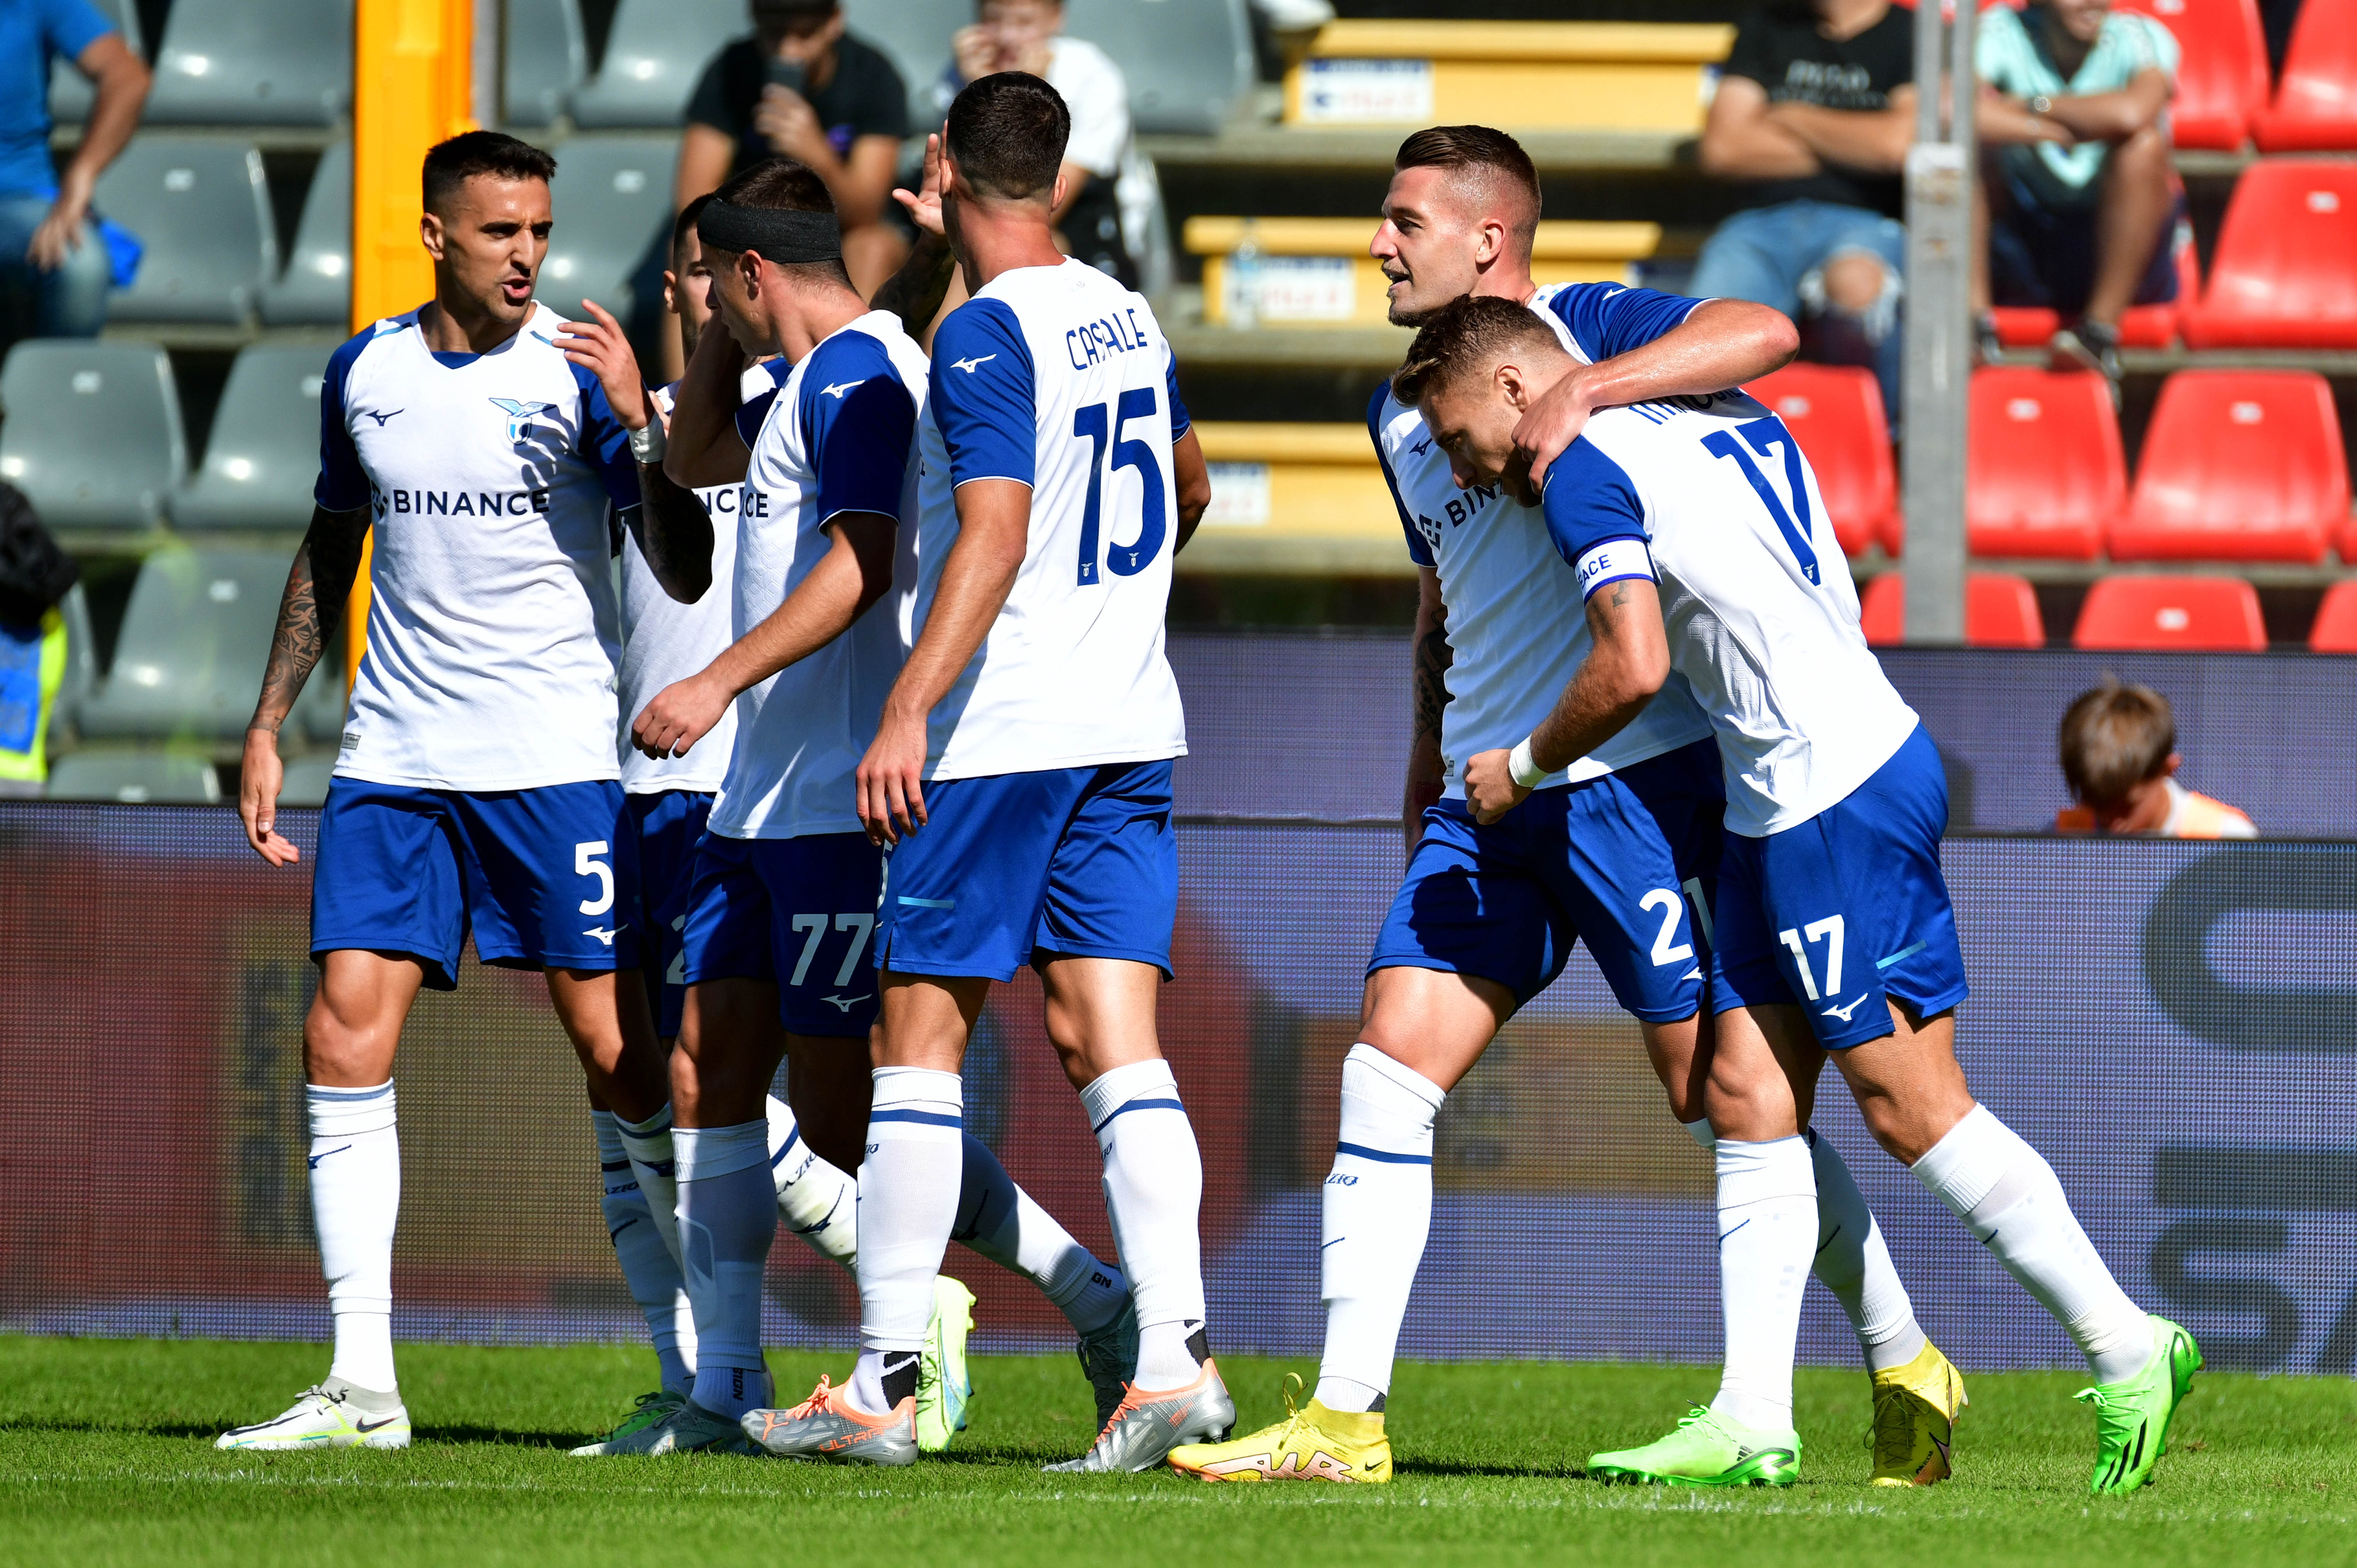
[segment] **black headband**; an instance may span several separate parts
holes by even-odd
[[[695,228],[702,244],[731,252],[755,252],[775,265],[817,263],[841,259],[840,223],[834,213],[740,206],[713,199],[699,212]]]

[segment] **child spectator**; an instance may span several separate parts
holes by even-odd
[[[2104,684],[2079,696],[2067,710],[2060,728],[2060,763],[2076,804],[2058,813],[2058,832],[2129,834],[2190,839],[2255,838],[2256,827],[2240,810],[2184,788],[2174,777],[2183,759],[2177,750],[2173,714],[2168,699],[2153,690],[2107,678]]]
[[[79,577],[79,568],[46,532],[27,498],[13,487],[0,482],[0,796],[38,795],[47,776],[47,745],[51,720],[67,669],[67,633],[59,605]]]

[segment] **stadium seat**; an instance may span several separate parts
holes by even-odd
[[[1979,648],[2043,648],[2047,639],[2033,586],[2028,580],[2016,575],[1974,572],[1966,575],[1965,645]],[[1894,571],[1878,574],[1861,594],[1861,628],[1868,644],[1878,647],[1900,645],[1905,639],[1905,596],[1903,574]]]
[[[1896,478],[1889,435],[1878,385],[1872,372],[1861,367],[1824,365],[1798,361],[1750,384],[1746,390],[1781,416],[1799,442],[1817,478],[1827,512],[1845,552],[1855,557],[1878,542],[1894,555],[1898,551]]]
[[[1178,5],[1165,0],[1069,0],[1065,26],[1071,35],[1098,44],[1121,68],[1127,81],[1134,128],[1139,133],[1213,134],[1252,98],[1257,75],[1245,0],[1196,0]],[[947,33],[942,36],[942,56],[934,70],[946,60]]]
[[[2248,581],[2235,577],[2157,576],[2109,576],[2094,583],[2083,605],[2072,639],[2078,649],[2118,651],[2265,651],[2267,637],[2256,592]]]
[[[2347,654],[2357,653],[2357,578],[2336,583],[2324,596],[2309,633],[2309,647],[2315,653]]]
[[[177,387],[169,358],[158,345],[118,340],[36,339],[18,342],[0,369],[0,402],[9,413],[0,430],[0,477],[26,492],[50,527],[145,529],[161,523],[170,496],[188,473],[188,453]]]
[[[585,26],[577,0],[505,0],[502,47],[501,118],[511,127],[546,127],[568,112],[573,94],[587,77],[587,60]]]
[[[2182,371],[2164,382],[2145,435],[2136,482],[2126,510],[2110,530],[2108,552],[2116,560],[2201,560],[2319,564],[2350,519],[2351,482],[2330,385],[2319,373],[2298,371]]]
[[[591,298],[626,322],[630,316],[632,275],[643,256],[669,222],[677,138],[618,134],[576,136],[556,147],[558,171],[551,190],[555,226],[540,276],[539,299],[569,318],[578,318],[582,298]]]
[[[79,728],[85,736],[228,741],[240,736],[251,715],[293,549],[175,549],[153,552],[142,563],[130,596],[105,683],[81,709]]]
[[[2099,553],[2104,532],[2126,500],[2126,471],[2117,420],[2106,379],[2094,372],[2001,366],[1980,369],[1972,375],[1966,491],[1967,547],[1972,555],[2091,560]]]
[[[107,749],[76,751],[52,763],[44,794],[52,800],[91,802],[180,804],[218,804],[221,799],[217,777],[210,762],[201,756],[174,751]]]
[[[2180,45],[2181,57],[2169,116],[2174,145],[2182,149],[2240,151],[2269,99],[2270,82],[2265,35],[2255,0],[2118,0],[2115,8],[2154,16],[2169,27]]]
[[[1188,220],[1180,236],[1185,249],[1204,258],[1203,287],[1206,319],[1226,326],[1235,305],[1232,257],[1249,235],[1261,251],[1258,315],[1261,324],[1286,326],[1376,326],[1388,320],[1387,281],[1366,248],[1372,230],[1365,219],[1194,217]],[[1586,281],[1636,282],[1631,263],[1653,254],[1661,245],[1661,225],[1639,221],[1542,221],[1533,244],[1532,275],[1541,284]]]
[[[2189,347],[2357,348],[2357,164],[2298,159],[2262,159],[2244,171],[2231,199],[2211,263],[2208,285],[2200,302],[2181,314],[2182,332]]]
[[[65,673],[52,714],[53,731],[78,736],[79,706],[95,688],[99,676],[95,638],[83,585],[78,582],[70,589],[59,607],[67,637]]]
[[[214,417],[200,469],[170,504],[174,523],[187,529],[304,529],[311,518],[313,489],[319,467],[318,411],[322,375],[330,349],[324,344],[256,344],[242,350],[232,366]]]
[[[2274,104],[2257,120],[2255,137],[2263,152],[2357,150],[2357,0],[2303,0],[2284,60]]]
[[[583,128],[645,127],[674,130],[681,124],[687,102],[708,62],[729,42],[751,31],[747,0],[620,0],[615,8],[601,66],[596,77],[582,84],[573,94],[573,119]],[[665,170],[665,200],[668,197],[670,170]]]
[[[2190,230],[2181,229],[2177,251],[2178,298],[2168,303],[2131,306],[2123,313],[2119,325],[2122,348],[2164,349],[2175,343],[2181,311],[2199,298],[2201,285],[2198,257]],[[1991,310],[2001,342],[2009,348],[2044,348],[2062,324],[2061,313],[2047,307],[1996,306]]]
[[[331,145],[321,156],[306,196],[292,252],[283,274],[265,284],[260,299],[263,320],[272,326],[326,325],[342,328],[349,322],[350,305],[352,207],[352,147],[346,138]]]
[[[109,315],[113,320],[193,322],[244,325],[253,313],[264,285],[277,276],[276,238],[261,155],[253,145],[226,138],[146,134],[136,137],[97,183],[95,207],[141,237],[146,248],[133,285],[110,295]]]
[[[91,83],[69,59],[59,55],[51,61],[48,103],[52,120],[63,124],[80,124],[85,120],[95,98]],[[123,33],[129,48],[145,59],[146,55],[135,0],[90,0],[93,6]]]
[[[1198,422],[1195,428],[1211,471],[1213,500],[1184,559],[1189,572],[1232,571],[1396,574],[1412,570],[1397,513],[1362,422],[1317,424]]]
[[[351,100],[354,0],[173,0],[155,69],[155,84],[145,107],[145,120],[156,124],[262,124],[334,125],[349,113]]]

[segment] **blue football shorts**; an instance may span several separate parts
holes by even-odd
[[[1724,796],[1717,743],[1706,739],[1599,778],[1536,791],[1494,824],[1480,825],[1461,800],[1446,800],[1425,812],[1424,830],[1366,968],[1416,967],[1478,976],[1504,986],[1522,1006],[1552,983],[1582,938],[1625,1011],[1652,1023],[1694,1017],[1705,1001],[1710,964],[1707,940],[1696,940],[1693,909],[1709,908],[1717,880]]]
[[[673,789],[650,793],[632,793],[626,796],[629,817],[635,829],[646,937],[644,943],[655,983],[651,990],[660,1035],[668,1040],[679,1033],[684,996],[683,932],[695,868],[695,857],[716,796],[714,792]]]
[[[888,855],[878,943],[878,964],[900,973],[1009,980],[1023,965],[1061,957],[1113,958],[1151,964],[1169,978],[1178,882],[1169,759],[931,781],[923,786],[929,822]]]
[[[471,930],[480,961],[505,967],[606,972],[639,966],[637,838],[619,780],[586,781],[506,791],[475,792],[383,784],[337,776],[330,784],[321,815],[312,889],[312,954],[350,949],[405,953],[421,961],[431,989],[454,990],[459,955]]]
[[[686,985],[728,978],[773,982],[779,988],[780,1023],[790,1032],[806,1036],[866,1037],[876,1017],[879,987],[873,962],[883,852],[858,832],[749,841],[706,832],[698,851],[683,932],[682,975]]]
[[[1920,725],[1878,771],[1842,801],[1810,820],[1760,839],[1727,834],[1717,912],[1717,934],[1723,977],[1717,1007],[1784,1004],[1803,1006],[1820,1044],[1831,1050],[1851,1047],[1894,1033],[1887,999],[1894,999],[1926,1015],[1961,1004],[1968,993],[1953,914],[1939,858],[1948,811],[1945,776],[1936,747]]]

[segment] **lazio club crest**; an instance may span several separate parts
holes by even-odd
[[[531,423],[536,416],[555,413],[557,404],[543,403],[520,402],[495,397],[489,400],[507,415],[507,437],[513,445],[525,445],[530,434]]]

